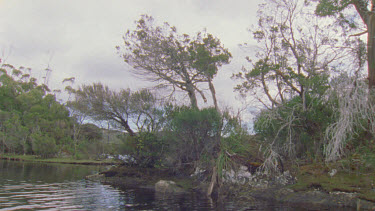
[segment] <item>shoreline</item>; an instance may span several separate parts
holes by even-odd
[[[78,160],[70,158],[47,158],[49,159],[38,158],[34,156],[30,155],[25,155],[27,156],[21,155],[0,155],[0,160],[7,160],[25,162],[29,162],[50,163],[66,164],[85,165],[115,165],[119,164],[119,162],[108,160],[101,161],[93,160]]]
[[[313,210],[326,209],[344,209],[363,210],[361,209],[370,210],[375,210],[375,203],[364,199],[359,198],[352,193],[344,192],[325,192],[321,190],[314,190],[296,191],[291,189],[287,187],[280,187],[278,188],[271,188],[250,190],[246,194],[254,198],[264,200],[290,204],[300,207],[308,207]]]
[[[223,185],[223,194],[219,199],[231,198],[238,201],[239,204],[243,203],[245,204],[254,199],[271,202],[286,203],[298,207],[309,207],[312,209],[326,209],[375,210],[375,202],[361,197],[357,192],[339,191],[328,191],[318,186],[314,187],[310,186],[303,189],[294,187],[289,185],[275,187],[255,188],[249,185],[229,184],[227,183]],[[208,184],[195,181],[194,178],[177,176],[173,175],[166,169],[157,169],[122,166],[117,166],[106,171],[101,172],[97,175],[101,183],[110,185],[117,188],[145,188],[151,190],[155,190],[155,184],[160,180],[168,180],[176,182],[177,186],[181,188],[186,192],[195,192],[203,194],[206,189]],[[40,159],[33,156],[8,156],[0,155],[0,160],[8,160],[24,162],[56,163],[65,164],[90,165],[108,165],[119,164],[118,162],[86,160],[78,160],[58,158],[50,159]]]
[[[283,204],[285,203],[298,208],[309,207],[315,210],[324,209],[353,210],[375,210],[375,202],[364,199],[357,194],[352,192],[338,191],[327,192],[324,189],[310,188],[302,190],[293,190],[293,186],[287,185],[274,187],[256,188],[249,186],[251,185],[228,184],[223,184],[221,192],[220,200],[225,200],[225,198],[237,200],[239,204],[243,203],[244,205],[254,199],[271,202],[275,202]],[[171,180],[188,192],[193,191],[200,193],[205,190],[206,184],[194,181],[194,179],[190,177],[179,178],[171,175],[165,172],[161,173],[156,169],[152,170],[138,169],[134,167],[130,167],[120,166],[101,173],[100,181],[106,184],[119,188],[141,188],[154,189],[155,183],[159,180]]]

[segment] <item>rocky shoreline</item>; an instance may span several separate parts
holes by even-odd
[[[228,197],[238,200],[238,203],[246,203],[254,199],[274,202],[279,203],[286,203],[298,207],[307,207],[311,210],[328,209],[375,210],[375,203],[367,200],[362,199],[355,193],[344,192],[340,191],[327,192],[316,187],[311,187],[311,189],[301,191],[293,190],[290,186],[290,176],[287,172],[284,176],[280,176],[271,180],[266,180],[264,177],[254,176],[251,181],[248,180],[243,183],[234,183],[226,182],[220,192],[220,201]],[[143,188],[159,192],[157,184],[161,180],[166,183],[171,183],[173,189],[167,190],[165,186],[161,186],[164,193],[178,194],[195,191],[204,194],[208,184],[196,182],[192,177],[176,177],[166,170],[148,169],[141,169],[134,167],[127,167],[121,166],[101,173],[98,177],[101,182],[120,188]]]
[[[350,209],[359,210],[363,209],[368,210],[375,210],[375,203],[357,198],[356,194],[352,193],[340,192],[335,192],[327,193],[323,191],[319,190],[299,191],[295,191],[291,189],[286,187],[280,188],[272,188],[252,190],[246,193],[255,198],[264,200],[291,204],[295,205],[299,207],[307,207],[311,210],[328,209]]]

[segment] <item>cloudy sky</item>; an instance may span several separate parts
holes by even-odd
[[[127,71],[128,67],[116,53],[115,46],[122,44],[122,36],[127,30],[135,27],[134,21],[139,19],[141,14],[148,14],[154,17],[156,22],[160,24],[167,22],[177,27],[179,33],[193,34],[206,28],[208,32],[219,38],[224,45],[231,51],[234,56],[230,65],[224,66],[214,81],[217,90],[219,102],[224,106],[231,106],[235,100],[233,92],[234,83],[230,78],[233,72],[237,72],[245,62],[243,58],[245,54],[237,44],[253,42],[247,29],[253,24],[256,24],[256,15],[257,5],[264,0],[112,0],[0,0],[0,57],[5,63],[32,68],[35,76],[40,79],[46,74],[43,70],[48,67],[53,70],[50,79],[49,86],[54,89],[59,87],[62,80],[69,77],[76,77],[76,84],[90,83],[99,81],[115,89],[122,88],[131,88],[132,90],[143,87],[146,83],[140,79],[136,78]]]

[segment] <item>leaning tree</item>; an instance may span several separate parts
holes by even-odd
[[[117,47],[125,62],[132,66],[132,72],[150,81],[157,82],[162,86],[168,86],[172,87],[173,91],[180,90],[186,92],[189,97],[192,107],[198,108],[196,93],[200,95],[205,102],[207,101],[203,89],[198,85],[203,84],[208,84],[212,95],[215,107],[218,108],[214,87],[212,81],[218,71],[218,67],[224,64],[228,64],[231,57],[229,51],[219,42],[221,41],[210,34],[198,32],[194,37],[187,34],[178,34],[176,28],[166,23],[161,26],[156,26],[152,17],[147,15],[142,15],[140,20],[136,21],[136,29],[127,31],[123,38],[125,44],[121,47]]]
[[[67,105],[71,110],[76,112],[76,116],[82,115],[91,118],[92,120],[112,122],[115,127],[118,127],[124,130],[131,136],[136,136],[136,132],[153,132],[161,129],[163,121],[160,119],[162,115],[162,104],[151,91],[144,89],[137,91],[132,91],[129,89],[120,89],[119,91],[113,90],[106,86],[100,83],[92,83],[94,84],[80,86],[74,93],[75,98],[67,103]]]

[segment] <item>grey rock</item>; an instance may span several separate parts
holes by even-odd
[[[160,180],[155,185],[155,189],[156,193],[181,193],[185,192],[182,188],[178,187],[174,181]]]

